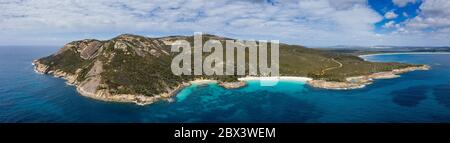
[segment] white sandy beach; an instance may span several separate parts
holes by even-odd
[[[279,80],[292,81],[305,82],[313,80],[312,78],[304,77],[287,76],[271,77],[258,77],[248,76],[250,77],[246,77],[238,78],[239,81],[247,81],[264,80],[264,81]],[[188,83],[195,84],[203,84],[214,83],[218,83],[218,81],[217,80],[201,79],[198,79],[191,81]]]
[[[191,84],[205,84],[212,83],[216,83],[219,81],[213,80],[202,79],[198,79],[196,80],[188,82]]]
[[[238,80],[243,81],[260,80],[278,80],[293,81],[306,82],[314,79],[306,77],[285,76],[279,76],[277,77],[248,77],[238,78]]]

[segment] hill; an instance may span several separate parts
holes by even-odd
[[[35,68],[39,73],[49,74],[66,79],[68,83],[76,86],[81,95],[102,100],[122,102],[134,102],[140,104],[145,104],[152,103],[159,100],[168,99],[184,87],[189,85],[189,81],[197,79],[207,79],[216,80],[220,82],[234,82],[238,81],[239,76],[177,76],[172,73],[170,67],[172,58],[177,55],[170,52],[171,43],[176,40],[183,39],[188,41],[193,44],[193,36],[174,36],[155,38],[150,38],[136,35],[124,34],[109,40],[102,41],[93,39],[89,39],[71,42],[65,45],[57,52],[49,56],[34,61]],[[280,72],[281,76],[296,76],[313,78],[315,82],[311,82],[311,85],[318,87],[326,87],[333,88],[333,86],[322,86],[328,84],[347,84],[345,85],[339,85],[336,89],[348,86],[348,78],[362,76],[366,76],[382,72],[389,72],[400,69],[411,68],[415,70],[423,65],[414,65],[402,63],[379,63],[366,61],[356,56],[324,50],[312,49],[296,45],[280,44]],[[202,36],[204,41],[211,39],[219,40],[222,42],[231,38],[222,37],[206,34]]]

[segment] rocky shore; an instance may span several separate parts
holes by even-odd
[[[171,69],[167,66],[172,64],[170,59],[174,58],[169,47],[174,42],[178,40],[185,40],[189,41],[195,36],[173,36],[154,38],[129,34],[122,34],[108,40],[104,40],[88,39],[73,41],[66,44],[54,54],[38,59],[33,62],[36,72],[46,74],[65,79],[69,85],[75,86],[78,92],[83,96],[105,101],[122,102],[133,103],[141,105],[146,105],[162,100],[173,101],[172,97],[185,87],[193,84],[197,85],[206,86],[211,82],[227,89],[235,89],[247,86],[248,82],[255,80],[259,80],[262,86],[272,86],[278,83],[277,80],[296,81],[316,87],[332,89],[347,89],[360,88],[370,83],[375,79],[398,77],[398,74],[405,72],[430,68],[428,67],[415,67],[383,72],[382,68],[364,68],[373,65],[368,61],[362,61],[355,56],[349,55],[333,54],[319,50],[309,49],[302,46],[280,44],[280,53],[288,59],[292,59],[292,61],[286,60],[281,61],[280,65],[290,64],[283,69],[283,76],[263,77],[241,77],[232,82],[224,82],[213,79],[208,76],[199,76],[191,81],[187,81],[186,78],[181,78],[177,75],[171,73]],[[336,74],[340,77],[344,76],[348,78],[342,82],[336,82],[314,79],[306,77],[298,77],[295,75],[308,75],[315,72],[325,73]],[[348,63],[358,62],[351,68],[363,70],[359,71],[346,73],[333,73],[333,70],[340,68],[344,66],[340,61],[345,61]],[[410,64],[394,63],[377,63],[379,66],[388,68],[399,67],[403,67]],[[213,39],[220,40],[232,39],[208,34],[204,34],[203,38],[211,40]],[[332,61],[334,66],[318,71],[315,69],[322,69],[323,65],[329,65]],[[364,76],[359,76],[369,72],[369,70],[376,74]],[[301,67],[305,65],[313,66],[309,68]]]
[[[235,89],[243,87],[247,85],[248,84],[244,81],[238,81],[236,82],[220,82],[219,85],[227,89]]]
[[[235,89],[247,86],[247,80],[272,80],[276,79],[281,80],[289,80],[306,82],[309,86],[320,88],[338,90],[344,90],[362,88],[371,83],[377,79],[387,79],[399,77],[399,74],[419,70],[428,70],[431,68],[427,65],[391,70],[393,71],[380,72],[369,75],[345,78],[347,79],[342,82],[320,80],[316,80],[305,77],[247,77],[239,78],[239,81],[235,82],[219,82],[215,80],[203,79],[196,79],[190,82],[185,83],[181,83],[176,87],[166,89],[166,92],[158,95],[150,96],[126,94],[113,94],[106,88],[98,88],[101,87],[108,87],[101,84],[100,73],[103,71],[101,62],[96,62],[92,68],[87,74],[89,75],[87,79],[81,82],[77,81],[79,71],[75,72],[75,74],[71,74],[58,70],[49,70],[49,66],[40,63],[36,59],[33,63],[35,71],[39,73],[52,75],[56,77],[65,79],[69,85],[75,86],[78,92],[83,96],[99,100],[117,102],[134,103],[140,105],[147,105],[159,101],[172,101],[174,96],[184,88],[193,84],[200,84],[215,83],[227,89]]]
[[[127,94],[113,94],[106,89],[99,89],[101,79],[95,76],[101,73],[102,69],[95,66],[91,69],[96,72],[89,72],[92,76],[87,80],[81,83],[77,81],[77,74],[72,74],[66,73],[60,70],[49,70],[49,66],[40,63],[40,62],[36,60],[32,62],[34,69],[37,73],[44,74],[52,75],[55,77],[65,79],[67,84],[70,85],[75,86],[77,91],[83,96],[94,99],[104,101],[113,102],[130,103],[134,103],[138,105],[146,105],[151,104],[158,101],[173,101],[172,97],[176,96],[179,91],[192,84],[198,84],[217,83],[221,86],[227,89],[235,89],[243,87],[247,85],[245,81],[231,82],[222,82],[218,83],[218,81],[205,79],[196,79],[193,81],[179,84],[178,86],[173,88],[169,88],[163,93],[158,95],[150,96],[139,95]]]
[[[100,78],[96,77],[95,74],[87,80],[81,83],[77,81],[77,74],[71,74],[58,70],[52,71],[54,70],[49,70],[48,66],[40,63],[39,61],[35,60],[32,64],[34,65],[34,69],[37,73],[44,74],[52,75],[55,77],[65,79],[67,84],[70,85],[75,86],[80,95],[90,98],[98,100],[114,102],[129,103],[134,103],[138,105],[147,105],[159,101],[173,101],[172,97],[176,95],[180,91],[184,88],[190,85],[190,83],[181,83],[176,87],[167,89],[165,93],[153,96],[136,95],[128,94],[114,94],[110,93],[107,89],[97,89],[100,85]],[[97,75],[100,73],[96,73]]]
[[[400,74],[413,71],[422,70],[429,70],[431,66],[425,65],[421,66],[413,67],[409,67],[401,69],[396,69],[391,71],[381,72],[375,73],[370,75],[353,77],[346,78],[346,81],[340,82],[333,81],[317,80],[313,80],[307,81],[307,84],[313,87],[337,90],[344,90],[362,88],[369,84],[373,83],[374,80],[379,79],[388,79],[395,78],[399,77],[399,73]]]

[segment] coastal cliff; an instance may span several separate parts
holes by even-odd
[[[161,100],[165,100],[170,101],[172,96],[176,95],[181,89],[190,85],[189,83],[182,83],[177,86],[172,88],[168,88],[167,91],[153,96],[148,96],[136,94],[118,94],[112,93],[107,89],[102,89],[101,87],[106,85],[101,85],[101,80],[100,76],[96,76],[102,72],[92,75],[92,74],[89,75],[94,76],[86,80],[81,82],[77,81],[77,77],[79,76],[79,73],[75,74],[71,74],[64,72],[60,70],[49,70],[49,66],[42,64],[36,59],[33,63],[36,72],[43,74],[49,74],[55,77],[61,78],[65,79],[67,84],[75,86],[77,91],[83,96],[99,100],[116,102],[133,103],[140,105],[145,105],[153,103]],[[94,66],[91,71],[95,70],[96,66]]]
[[[185,36],[174,36],[159,38],[149,38],[136,35],[126,34],[122,34],[112,39],[104,41],[89,39],[71,42],[65,45],[57,52],[49,56],[42,58],[33,61],[35,71],[42,74],[48,74],[60,78],[65,79],[67,84],[75,86],[77,91],[83,96],[99,100],[117,102],[135,103],[139,105],[146,105],[162,100],[171,101],[173,96],[177,94],[183,88],[190,85],[190,81],[198,80],[198,77],[192,76],[176,76],[171,73],[170,66],[170,62],[173,56],[170,52],[170,44],[177,40],[185,40],[189,38]],[[219,37],[211,35],[204,35],[205,38],[214,39],[224,39]],[[219,80],[218,78],[210,77],[201,77],[204,79]],[[225,85],[224,88],[232,88]],[[228,83],[221,80],[221,83]],[[233,88],[238,88],[238,85]]]
[[[73,85],[82,96],[105,101],[135,103],[139,105],[145,105],[164,100],[169,101],[181,90],[195,81],[214,81],[219,85],[228,89],[236,89],[247,85],[246,80],[240,80],[241,76],[232,76],[214,75],[210,76],[196,75],[187,75],[179,76],[172,74],[170,67],[171,61],[176,54],[170,52],[171,44],[177,40],[186,40],[193,43],[193,36],[173,36],[157,38],[151,38],[128,34],[123,34],[109,40],[102,41],[93,39],[89,39],[71,42],[65,45],[58,51],[52,55],[35,60],[33,64],[36,72],[46,74],[65,79],[69,85]],[[280,74],[286,79],[302,80],[314,87],[333,89],[354,89],[371,83],[373,79],[391,78],[405,72],[428,69],[428,66],[397,63],[377,63],[365,61],[358,57],[350,55],[344,55],[322,50],[311,49],[295,45],[280,44]],[[212,35],[204,34],[203,40],[213,39],[222,41],[231,39]]]

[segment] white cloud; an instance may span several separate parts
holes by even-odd
[[[397,15],[394,11],[388,11],[390,12],[386,12],[384,16],[386,19],[394,19],[398,17],[398,13]]]
[[[188,34],[197,31],[241,38],[263,38],[278,39],[285,42],[309,45],[328,45],[354,43],[361,44],[367,43],[374,34],[374,24],[382,19],[377,13],[367,6],[367,0],[346,0],[339,3],[333,0],[319,0],[315,1],[307,0],[280,0],[272,4],[262,0],[242,0],[238,1],[228,0],[218,0],[213,2],[208,0],[154,0],[150,1],[144,0],[129,0],[125,1],[115,0],[61,0],[57,1],[49,0],[9,0],[0,3],[0,44],[16,42],[17,43],[40,41],[46,43],[46,39],[66,37],[66,39],[57,44],[67,43],[71,40],[86,38],[107,38],[120,33],[143,33],[151,35]],[[82,37],[86,34],[93,37]],[[28,40],[37,39],[36,34],[41,40]],[[16,40],[10,39],[16,35]]]
[[[393,2],[396,6],[403,7],[410,3],[415,3],[419,1],[417,0],[393,0]]]
[[[409,17],[409,15],[405,12],[404,12],[401,14],[405,17]]]
[[[383,26],[383,28],[390,28],[396,27],[400,26],[393,21],[388,21],[390,22],[386,22]]]
[[[217,0],[213,1],[207,0],[125,0],[98,0],[94,1],[84,0],[3,0],[0,4],[0,45],[17,44],[63,44],[73,40],[92,38],[108,39],[122,33],[133,33],[158,36],[180,34],[192,34],[196,31],[227,36],[235,38],[252,39],[281,40],[281,42],[311,46],[336,45],[358,45],[399,44],[408,44],[410,39],[417,40],[412,38],[408,38],[386,34],[376,34],[374,24],[382,20],[383,16],[374,11],[368,4],[366,0],[280,0],[269,3],[264,0]]]
[[[388,33],[382,36],[384,40],[388,40],[392,43],[397,44],[406,45],[405,42],[409,45],[434,46],[450,46],[450,1],[446,0],[424,0],[420,7],[418,11],[419,12],[417,16],[400,23],[395,24],[392,22],[388,22],[383,25],[383,28],[388,28],[395,29],[392,33]]]
[[[442,29],[450,28],[450,1],[446,0],[427,0],[423,2],[423,3],[420,7],[421,12],[420,12],[418,16],[410,20],[405,23],[407,28],[409,28],[412,30],[433,30],[438,31]]]

